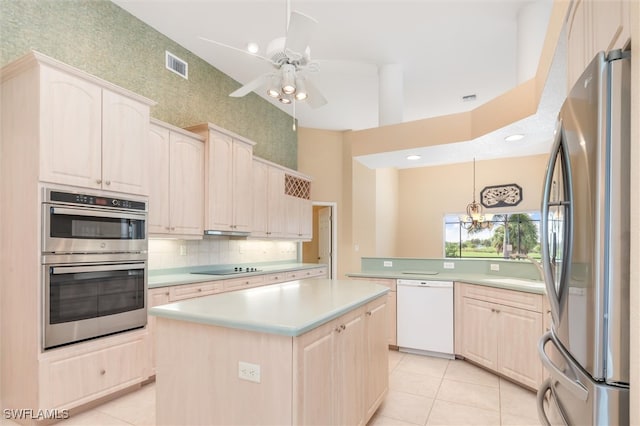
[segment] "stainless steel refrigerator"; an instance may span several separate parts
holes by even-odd
[[[538,392],[538,414],[542,424],[593,425],[623,425],[629,423],[629,225],[630,167],[629,163],[630,119],[630,52],[613,51],[605,55],[602,51],[594,58],[570,92],[559,113],[554,143],[546,173],[542,203],[542,257],[547,295],[551,309],[552,327],[539,342],[539,351],[547,377]]]

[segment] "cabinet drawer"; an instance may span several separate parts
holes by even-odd
[[[43,366],[47,385],[43,387],[42,406],[48,408],[73,407],[108,394],[117,390],[122,389],[145,380],[146,345],[143,339],[130,342],[122,343],[112,347],[64,359],[45,362]]]
[[[537,312],[542,312],[543,295],[538,294],[495,288],[479,285],[462,284],[461,288],[463,292],[462,296],[470,298],[514,307]]]
[[[192,298],[213,294],[220,292],[223,288],[222,282],[207,282],[198,284],[186,285],[172,286],[169,291],[169,300],[172,302]]]
[[[287,280],[286,279],[287,274],[283,272],[281,273],[276,273],[264,275],[264,284],[272,284],[279,283]]]
[[[264,275],[256,275],[254,276],[250,276],[228,280],[224,280],[224,291],[238,290],[240,289],[263,285],[264,283]]]

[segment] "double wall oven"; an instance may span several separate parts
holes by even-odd
[[[42,207],[42,271],[43,293],[43,344],[46,349],[146,326],[147,316],[146,290],[147,286],[147,202],[142,199],[126,199],[87,193],[49,189],[45,189]]]

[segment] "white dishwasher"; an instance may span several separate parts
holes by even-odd
[[[397,343],[400,351],[438,356],[453,359],[454,353],[453,282],[397,279]]]

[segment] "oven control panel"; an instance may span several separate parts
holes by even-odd
[[[92,206],[116,208],[132,210],[146,211],[147,207],[145,202],[116,198],[78,193],[73,193],[57,191],[49,191],[49,201],[80,205],[87,205]]]

